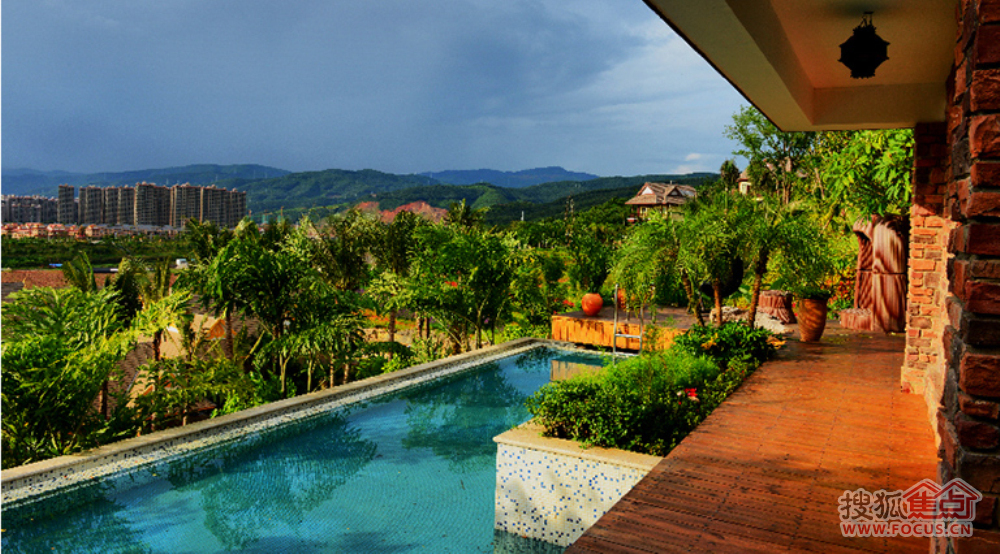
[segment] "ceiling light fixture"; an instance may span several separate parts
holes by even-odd
[[[876,34],[876,30],[872,23],[872,12],[865,12],[860,25],[854,28],[852,36],[840,45],[841,55],[839,61],[850,69],[852,78],[869,78],[874,76],[875,69],[888,58],[887,53],[887,47],[889,43]]]

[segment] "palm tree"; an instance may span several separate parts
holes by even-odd
[[[706,279],[711,290],[717,315],[716,324],[722,326],[722,306],[723,296],[733,293],[733,280],[737,286],[742,278],[743,262],[740,256],[740,249],[745,240],[747,222],[750,215],[750,201],[740,194],[724,190],[703,191],[695,201],[689,202],[685,205],[681,242],[681,251],[694,273],[700,273]]]
[[[171,283],[171,275],[169,261],[164,259],[154,263],[151,271],[139,285],[143,308],[148,307],[162,300],[170,295]],[[163,328],[154,330],[152,340],[154,360],[159,361],[161,357],[160,347],[162,342]]]
[[[78,255],[68,262],[62,265],[61,270],[64,277],[68,284],[86,293],[97,291],[97,286],[94,272],[89,257],[85,251],[81,251]]]
[[[449,207],[446,214],[442,220],[445,225],[456,226],[467,228],[479,227],[483,222],[485,217],[486,209],[473,209],[467,205],[466,201],[464,197],[460,203],[452,203]]]
[[[734,190],[738,187],[738,183],[740,176],[740,170],[733,160],[727,160],[720,166],[720,178],[722,182],[727,190]]]
[[[369,271],[366,259],[378,223],[369,216],[357,210],[350,210],[346,213],[328,218],[322,228],[318,230],[305,218],[299,228],[319,238],[311,244],[312,251],[310,261],[322,275],[324,280],[340,290],[360,290],[369,280]]]

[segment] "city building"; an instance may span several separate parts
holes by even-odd
[[[228,190],[213,187],[206,187],[201,189],[201,220],[206,223],[213,222],[218,225],[222,226],[226,226],[226,209]]]
[[[103,189],[104,202],[103,215],[103,223],[106,225],[118,225],[118,207],[120,191],[120,187],[107,187]]]
[[[117,216],[117,224],[124,226],[135,226],[135,188],[128,186],[120,188],[118,195]]]
[[[57,203],[55,199],[35,195],[28,196],[2,195],[2,219],[4,223],[51,223],[57,220]]]
[[[182,227],[191,219],[202,220],[201,208],[203,188],[187,184],[171,186],[171,206],[170,225],[174,227]]]
[[[170,188],[148,183],[138,183],[135,188],[135,225],[140,226],[144,225],[155,226],[167,226],[171,224],[170,216],[171,208],[170,204],[171,198]]]
[[[101,225],[111,227],[170,227],[181,228],[191,219],[214,223],[223,227],[234,227],[246,214],[246,192],[230,191],[223,188],[194,186],[187,184],[166,187],[148,183],[140,183],[135,186],[111,187],[82,186],[77,199],[74,185],[59,185],[57,197],[2,195],[2,223],[59,223],[65,225]],[[10,231],[9,236],[29,236],[27,231]]]
[[[77,223],[78,212],[78,208],[75,196],[75,187],[68,185],[61,185],[58,187],[57,222],[66,225]]]
[[[81,224],[98,224],[103,223],[104,196],[102,188],[94,186],[81,187],[79,194],[79,211],[78,222]]]

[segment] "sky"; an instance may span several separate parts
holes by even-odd
[[[735,147],[722,133],[744,99],[640,0],[25,0],[4,0],[0,6],[2,32],[0,100],[2,167],[83,172],[122,171],[206,163],[256,163],[293,171],[367,168],[396,173],[485,168],[510,171],[554,165],[603,176],[716,171]]]

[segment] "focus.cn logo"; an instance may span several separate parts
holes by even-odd
[[[844,491],[838,500],[842,534],[846,537],[891,537],[900,536],[923,537],[972,537],[972,521],[975,516],[975,505],[983,498],[981,493],[962,479],[954,479],[942,486],[928,479],[924,479],[906,490],[889,492],[881,489],[873,493],[863,489]]]

